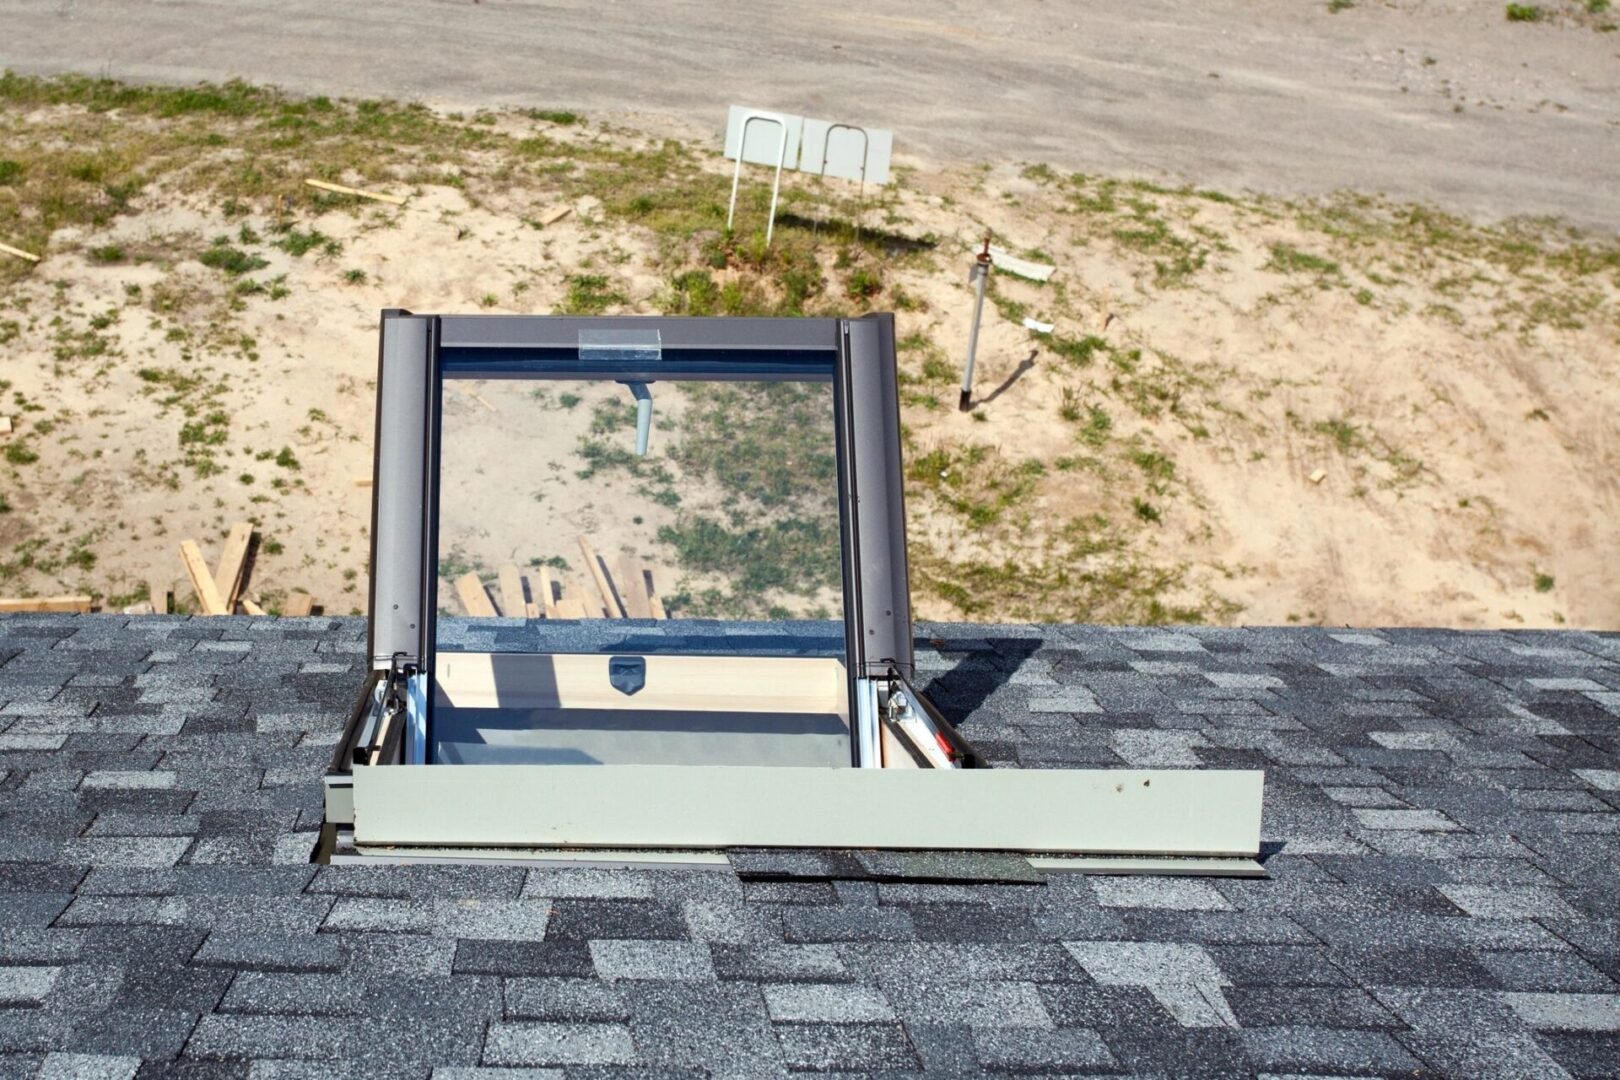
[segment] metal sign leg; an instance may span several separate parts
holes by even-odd
[[[766,237],[766,246],[770,244],[774,226],[774,219],[778,202],[781,175],[785,164],[788,135],[787,126],[773,117],[751,116],[743,122],[728,211],[727,226],[728,232],[732,231],[742,163],[746,154],[748,125],[756,121],[776,124],[780,130],[778,158],[772,193]]]

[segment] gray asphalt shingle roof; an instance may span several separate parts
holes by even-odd
[[[858,1074],[1073,1073],[1156,1075],[1350,1074],[1542,1077],[1617,1075],[1620,1056],[1620,635],[1583,633],[923,626],[919,659],[928,693],[997,766],[1265,767],[1267,880],[1084,878],[926,882],[904,857],[835,853],[738,855],[735,872],[471,867],[316,867],[307,862],[321,817],[320,778],[362,674],[363,621],[15,616],[0,619],[0,1075],[147,1078],[765,1076],[804,1069]],[[1009,869],[990,856],[984,878]]]

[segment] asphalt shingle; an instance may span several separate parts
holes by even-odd
[[[976,1072],[1222,1076],[1274,1074],[1605,1075],[1620,1056],[1620,798],[1620,637],[1611,634],[1369,630],[920,626],[923,687],[997,767],[1262,767],[1269,880],[1045,877],[1002,855],[735,851],[732,871],[442,866],[310,866],[320,820],[320,776],[365,667],[361,621],[36,616],[0,620],[0,1075],[280,1080],[333,1076],[473,1079],[594,1076],[769,1076],[797,1070],[944,1076]],[[521,633],[508,623],[463,635]]]

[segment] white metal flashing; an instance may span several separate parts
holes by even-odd
[[[1023,851],[1101,855],[1251,857],[1258,854],[1263,778],[1260,771],[1133,770],[906,770],[724,766],[436,766],[357,766],[354,771],[355,841],[363,846],[728,848],[749,846]]]

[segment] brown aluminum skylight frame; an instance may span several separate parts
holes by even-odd
[[[1251,858],[1258,853],[1262,774],[1250,771],[1083,770],[985,770],[982,761],[915,687],[894,321],[888,313],[855,318],[721,318],[420,315],[393,309],[383,313],[379,362],[368,653],[372,672],[327,776],[327,821],[361,852],[457,853],[523,850],[689,848],[737,845],[968,848],[1115,855]],[[638,384],[678,379],[831,382],[841,547],[849,767],[788,767],[703,761],[647,764],[428,764],[437,666],[438,496],[444,383],[451,378],[589,379]],[[609,679],[614,657],[572,657],[566,666],[540,652],[575,682]],[[890,742],[905,721],[937,736],[938,748],[912,736],[913,754],[891,757]],[[542,688],[559,710],[568,708],[556,679]],[[731,679],[720,677],[713,693],[722,701]]]

